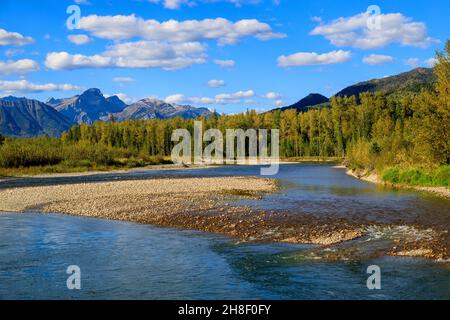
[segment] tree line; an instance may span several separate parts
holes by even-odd
[[[212,116],[196,120],[202,121],[204,130],[212,128],[221,130],[224,134],[226,129],[280,129],[280,155],[285,158],[306,157],[337,157],[345,159],[355,168],[377,169],[389,166],[404,165],[417,166],[430,169],[450,164],[450,41],[448,41],[444,52],[437,52],[437,62],[434,68],[437,80],[434,89],[415,93],[409,92],[387,96],[381,92],[371,93],[363,93],[357,97],[332,97],[330,108],[313,109],[300,114],[295,109],[262,113],[251,111],[233,115]],[[144,162],[157,157],[161,158],[170,156],[174,144],[171,140],[173,129],[186,128],[192,133],[195,120],[177,118],[164,120],[157,119],[137,121],[115,122],[113,118],[108,122],[97,122],[92,125],[76,125],[63,134],[60,139],[43,138],[27,139],[0,139],[0,167],[12,167],[52,164],[67,160],[82,161],[84,157],[92,162],[113,163],[115,159],[136,159]],[[36,150],[37,146],[42,149],[55,150],[54,154],[59,154],[56,160],[30,161],[31,153],[36,152],[37,156],[45,158],[44,153]]]

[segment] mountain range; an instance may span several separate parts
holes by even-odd
[[[97,121],[108,121],[112,115],[116,121],[158,119],[165,119],[177,117],[190,118],[196,118],[200,116],[209,117],[212,113],[208,108],[197,108],[187,105],[170,104],[158,99],[146,98],[132,104],[128,105],[116,96],[105,97],[99,89],[91,88],[81,94],[69,98],[59,99],[50,98],[45,103],[32,99],[12,97],[12,96],[0,98],[0,133],[7,136],[26,137],[43,135],[58,136],[73,125],[82,123],[91,124]],[[418,92],[425,88],[430,88],[435,80],[433,69],[418,68],[411,71],[397,75],[358,83],[345,88],[334,95],[339,97],[357,95],[364,92],[381,91],[388,95],[406,92]],[[294,104],[273,110],[282,110],[295,109],[299,112],[305,112],[313,108],[330,107],[329,98],[317,93],[312,93]]]
[[[386,95],[390,95],[409,92],[417,93],[424,89],[431,89],[436,78],[432,68],[417,68],[410,71],[392,76],[376,79],[369,80],[352,85],[345,88],[334,95],[335,97],[354,96],[359,97],[360,94],[364,92],[374,92],[381,91]],[[295,109],[300,112],[305,112],[312,108],[330,107],[329,99],[322,95],[315,93],[313,93],[304,98],[292,105],[272,110],[270,111],[279,110],[283,111],[290,109]]]
[[[187,105],[180,105],[167,103],[158,99],[145,98],[127,107],[120,112],[111,114],[117,121],[136,120],[161,119],[165,119],[177,117],[188,118],[196,118],[200,116],[209,117],[212,113],[208,108],[197,108]],[[101,120],[107,120],[104,116]]]
[[[64,99],[56,99],[50,98],[46,103],[68,118],[74,123],[80,123],[91,124],[103,117],[107,117],[108,119],[109,114],[120,112],[128,106],[116,96],[111,96],[106,99],[99,89],[92,88],[87,90],[80,95],[77,95],[73,97]]]
[[[190,118],[196,118],[200,116],[209,116],[213,114],[208,108],[197,108],[187,105],[170,104],[160,100],[147,98],[127,106],[118,96],[105,97],[99,89],[91,88],[81,94],[68,98],[59,99],[49,98],[46,103],[26,98],[8,97],[0,98],[0,133],[5,136],[22,137],[29,137],[43,135],[58,136],[75,124],[91,124],[97,121],[108,121],[112,115],[117,121],[159,119],[164,119],[177,117]]]

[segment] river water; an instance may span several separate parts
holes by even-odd
[[[323,259],[317,247],[308,245],[244,243],[229,237],[186,230],[177,230],[130,223],[53,214],[45,215],[30,212],[23,214],[0,214],[0,299],[269,299],[450,299],[450,270],[447,264],[420,258],[352,255],[336,261]],[[275,178],[280,179],[280,190],[261,199],[240,201],[241,204],[257,206],[263,209],[284,210],[317,216],[333,216],[396,224],[400,227],[393,230],[374,230],[372,236],[351,242],[345,249],[350,252],[381,246],[395,236],[420,237],[410,225],[417,224],[449,230],[450,218],[450,201],[422,193],[384,188],[348,177],[344,170],[322,165],[304,164],[300,165],[283,165]],[[63,178],[27,178],[0,182],[0,188],[49,184],[86,182],[173,176],[197,176],[258,175],[259,167],[232,167],[164,171],[148,171]],[[81,290],[68,290],[66,284],[67,276],[66,270],[69,265],[78,265],[81,270]],[[381,270],[381,290],[367,290],[367,267],[371,265],[378,265]]]

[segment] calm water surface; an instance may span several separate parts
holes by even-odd
[[[130,223],[51,214],[26,213],[22,214],[0,214],[0,299],[94,299],[325,299],[450,299],[450,269],[445,264],[417,258],[384,257],[373,259],[364,258],[329,262],[309,253],[315,247],[302,245],[240,243],[231,238],[198,232],[168,229]],[[407,225],[417,223],[449,229],[450,217],[450,202],[425,194],[381,188],[346,176],[344,170],[318,165],[284,165],[277,176],[281,183],[281,190],[258,201],[240,201],[244,204],[255,205],[265,209],[287,210],[304,214],[350,217]],[[258,167],[219,167],[217,168],[168,171],[146,171],[121,174],[103,174],[85,177],[32,179],[18,179],[0,182],[0,188],[34,185],[175,176],[203,176],[258,175]],[[382,290],[371,291],[366,288],[367,267],[374,264],[379,265],[382,271]],[[66,288],[66,267],[77,264],[81,269],[82,290],[71,291]],[[352,246],[361,247],[381,242],[389,234],[378,234],[373,238],[354,242]]]

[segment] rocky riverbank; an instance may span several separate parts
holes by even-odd
[[[170,178],[73,184],[14,188],[0,190],[0,211],[10,212],[39,211],[46,213],[57,213],[150,224],[159,226],[189,229],[228,235],[247,241],[267,241],[308,244],[316,244],[326,248],[334,245],[369,236],[372,223],[361,219],[350,219],[324,216],[318,217],[299,212],[261,210],[253,207],[236,205],[234,200],[244,198],[258,198],[277,189],[276,180],[250,177],[215,177],[213,178]],[[420,255],[435,259],[448,259],[449,253],[448,234],[437,233],[432,237],[418,241],[399,241],[395,246],[377,254]]]
[[[285,214],[256,210],[249,207],[230,205],[227,200],[245,197],[255,198],[277,189],[276,180],[246,177],[219,177],[210,178],[156,179],[49,186],[8,189],[0,191],[0,211],[19,212],[35,210],[109,219],[137,222],[169,227],[184,228],[226,234],[249,240],[269,240],[301,243],[330,244],[352,239],[362,234],[357,226],[346,223],[320,224],[317,219],[304,217],[293,220],[288,218]]]

